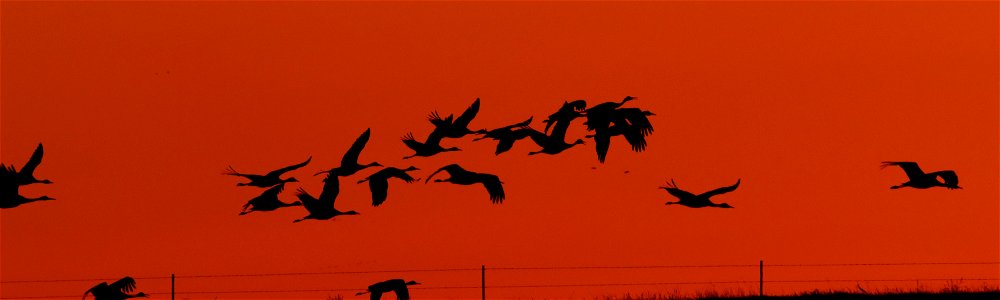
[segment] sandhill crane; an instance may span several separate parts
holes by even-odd
[[[113,283],[109,284],[106,281],[96,285],[84,293],[83,298],[85,300],[88,293],[93,295],[95,300],[121,300],[140,297],[147,297],[147,295],[142,292],[133,295],[128,293],[133,291],[136,287],[136,281],[132,278],[127,276]]]
[[[433,176],[439,172],[444,171],[450,175],[450,178],[444,179],[437,179],[433,182],[449,182],[455,184],[463,185],[482,184],[486,189],[490,197],[492,203],[497,204],[502,203],[505,198],[505,194],[500,180],[497,175],[483,173],[479,173],[468,171],[456,164],[451,164],[443,167],[434,172],[425,180],[425,184],[430,181]]]
[[[238,186],[270,187],[280,183],[289,182],[299,182],[296,178],[292,177],[285,179],[280,179],[280,176],[287,172],[300,168],[308,164],[311,160],[311,155],[305,162],[272,171],[264,175],[246,174],[239,173],[230,166],[227,171],[222,174],[227,175],[245,177],[251,181],[248,183],[237,183]]]
[[[17,174],[17,185],[26,185],[36,183],[49,184],[53,183],[50,180],[46,179],[41,180],[37,179],[33,176],[33,172],[41,162],[44,153],[42,144],[39,143],[28,161],[23,165],[21,169]]]
[[[623,135],[631,146],[632,150],[636,152],[641,152],[645,150],[647,144],[645,137],[653,132],[653,127],[647,117],[655,114],[636,108],[620,108],[623,104],[636,98],[629,96],[620,102],[608,102],[600,104],[586,110],[587,120],[585,124],[588,130],[596,132],[586,137],[594,139],[599,162],[604,163],[610,144],[611,136]]]
[[[349,176],[354,174],[359,171],[369,167],[376,166],[383,166],[377,162],[373,162],[368,164],[362,165],[358,163],[358,159],[361,152],[370,138],[371,130],[369,128],[355,140],[351,147],[345,153],[342,158],[340,166],[332,169],[315,173],[317,175],[334,171],[341,176]]]
[[[506,126],[490,130],[481,130],[476,132],[484,136],[474,139],[475,142],[483,139],[490,138],[498,141],[498,143],[495,151],[495,155],[498,155],[511,149],[516,141],[529,137],[528,131],[516,130],[525,128],[531,123],[533,118],[530,118],[525,121],[511,125]]]
[[[473,133],[468,127],[470,123],[476,116],[480,108],[480,99],[478,97],[458,118],[453,120],[453,115],[450,115],[446,118],[442,118],[436,111],[432,112],[428,118],[431,123],[440,131],[443,137],[452,138],[460,138]]]
[[[719,188],[697,195],[695,195],[689,192],[679,189],[672,179],[667,185],[659,187],[665,190],[673,196],[680,200],[676,202],[666,202],[667,205],[677,204],[693,208],[711,207],[728,208],[734,208],[727,203],[723,203],[717,204],[710,201],[710,197],[730,192],[736,190],[740,183],[739,178],[737,183],[731,186]]]
[[[577,100],[569,102],[564,100],[564,104],[554,113],[550,115],[547,119],[542,122],[546,124],[544,131],[547,134],[551,126],[558,120],[571,120],[583,115],[582,113],[586,108],[587,104],[585,100]]]
[[[36,198],[28,198],[19,194],[18,173],[13,166],[7,166],[0,163],[0,209],[13,208],[28,203],[37,201],[56,200],[47,196],[43,196]]]
[[[391,279],[370,285],[365,292],[356,293],[356,297],[370,292],[370,300],[380,300],[382,293],[395,292],[397,300],[409,300],[410,298],[407,286],[421,284],[415,281],[405,281],[402,279]]]
[[[462,150],[456,147],[445,148],[440,145],[441,139],[443,138],[443,134],[440,129],[434,129],[428,136],[425,142],[422,143],[415,140],[411,132],[407,134],[401,139],[407,147],[415,151],[414,155],[403,157],[404,160],[418,156],[427,157],[443,152],[458,151]]]
[[[372,195],[372,205],[376,207],[380,205],[386,200],[389,186],[388,180],[391,178],[398,178],[403,180],[408,183],[414,182],[414,178],[410,176],[407,172],[416,170],[420,170],[413,166],[411,166],[405,169],[400,169],[393,167],[388,167],[376,172],[364,179],[357,182],[359,184],[367,181]]]
[[[962,189],[958,185],[958,178],[956,173],[951,170],[946,170],[929,173],[924,173],[920,168],[916,162],[897,162],[887,161],[882,163],[881,168],[885,168],[891,166],[898,166],[904,170],[909,180],[899,185],[890,187],[890,189],[896,189],[904,187],[910,187],[919,189],[923,189],[940,186],[950,189]],[[938,181],[939,176],[943,181]]]
[[[323,220],[327,220],[340,215],[358,215],[359,213],[353,210],[344,212],[340,211],[335,208],[335,201],[339,194],[339,177],[335,171],[330,173],[325,177],[323,189],[318,199],[312,196],[303,189],[299,188],[296,195],[300,200],[305,208],[309,213],[306,217],[292,221],[295,223],[308,219]]]
[[[290,203],[281,202],[278,196],[283,190],[285,183],[280,183],[266,190],[258,196],[250,200],[244,205],[242,210],[239,215],[244,215],[256,211],[273,211],[283,207],[300,206],[303,204],[298,201]]]

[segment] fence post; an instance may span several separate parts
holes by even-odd
[[[481,299],[484,300],[486,299],[485,272],[485,265],[482,265],[481,268]]]
[[[171,300],[174,300],[175,296],[175,274],[172,273],[171,276]]]
[[[764,267],[763,260],[759,260],[759,295],[760,297],[764,297],[763,284],[764,273],[763,268]]]

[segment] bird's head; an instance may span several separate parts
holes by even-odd
[[[735,208],[733,207],[727,203],[722,203],[720,204],[719,204],[715,207],[724,208]]]
[[[146,293],[140,292],[136,294],[135,297],[148,297],[148,295],[144,294]]]
[[[407,281],[406,285],[417,285],[421,283],[414,281],[412,281],[412,280],[408,282]]]

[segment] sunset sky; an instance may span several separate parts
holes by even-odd
[[[193,278],[183,276],[468,268],[605,266],[808,264],[940,262],[998,262],[1000,232],[998,2],[644,3],[31,3],[4,1],[0,7],[2,44],[0,125],[1,161],[21,168],[39,142],[46,153],[34,176],[54,181],[20,188],[25,197],[46,195],[58,199],[0,211],[0,297],[67,296],[75,299],[101,280],[22,283],[8,281],[178,276],[177,292],[212,291],[361,289],[390,277],[420,281],[413,299],[476,299],[479,289],[433,289],[480,285],[480,271],[416,272]],[[482,107],[470,128],[496,128],[534,117],[534,129],[566,100],[585,99],[592,105],[629,95],[640,98],[625,105],[655,112],[648,150],[635,154],[620,137],[614,138],[606,164],[598,163],[592,140],[557,155],[526,155],[538,149],[529,139],[494,157],[495,142],[447,138],[442,144],[463,149],[427,158],[401,159],[413,153],[399,139],[410,131],[421,140],[434,128],[426,119],[430,111],[459,114],[478,97]],[[373,134],[359,161],[398,167],[417,166],[416,178],[451,163],[501,177],[508,199],[494,206],[480,186],[391,182],[388,202],[372,208],[367,184],[354,184],[376,170],[370,169],[342,180],[338,208],[361,213],[332,220],[291,223],[307,214],[301,206],[238,217],[241,206],[264,189],[235,186],[244,179],[220,174],[230,164],[240,172],[260,174],[313,157],[311,164],[285,175],[298,178],[279,197],[290,203],[298,186],[318,195],[323,185],[317,171],[334,167],[355,138],[369,127]],[[766,280],[849,280],[835,283],[768,283],[765,289],[774,294],[826,288],[939,287],[943,281],[857,283],[855,279],[995,279],[961,282],[967,286],[997,285],[998,264],[966,265],[775,267],[766,270]],[[755,281],[759,271],[752,267],[535,270],[487,270],[487,286]],[[741,290],[756,293],[757,283],[487,289],[489,298],[585,298],[603,295]],[[888,189],[907,180],[900,168],[879,169],[880,161],[918,161],[924,171],[955,170],[964,189]],[[656,187],[670,179],[695,194],[742,181],[737,191],[712,198],[735,209],[694,209],[663,204],[676,199]],[[324,298],[368,299],[349,290],[271,293],[181,294],[177,299]],[[138,279],[139,292],[169,293],[169,279]],[[566,136],[571,141],[588,134],[579,118]]]

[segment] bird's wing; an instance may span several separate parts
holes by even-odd
[[[549,142],[549,136],[530,127],[524,127],[526,128],[518,129],[513,131],[513,135],[522,137],[526,136],[532,139],[533,142],[540,147],[545,147]]]
[[[99,291],[107,287],[108,287],[108,285],[105,281],[94,286],[86,291],[83,295],[82,300],[86,299],[87,294],[94,294],[95,291]],[[94,296],[95,300],[96,300],[97,296],[95,294]]]
[[[438,145],[439,147],[440,142],[444,136],[444,135],[443,131],[441,127],[436,127],[428,136],[424,143],[424,145]]]
[[[307,210],[311,212],[316,210],[319,201],[302,188],[301,187],[297,189],[296,196],[302,203]]]
[[[286,167],[272,171],[264,175],[268,177],[273,176],[279,176],[286,172],[300,168],[308,164],[311,160],[311,155],[307,160],[302,163]]]
[[[954,171],[950,170],[945,170],[943,171],[933,172],[927,175],[937,176],[943,179],[944,183],[949,186],[958,186],[958,176]]]
[[[412,134],[413,133],[408,133],[401,138],[401,139],[404,144],[409,148],[416,151],[416,149],[420,148],[424,145],[423,144],[415,140],[415,139]]]
[[[712,190],[704,193],[699,196],[706,197],[711,197],[717,195],[726,193],[731,192],[737,189],[737,188],[740,184],[740,179],[738,179],[737,183],[731,186],[723,187]]]
[[[617,120],[623,120],[627,122],[630,128],[633,128],[644,136],[651,134],[653,132],[653,128],[645,112],[638,108],[625,108],[616,110],[616,112],[621,118]]]
[[[334,207],[335,201],[339,194],[339,176],[334,172],[330,172],[324,180],[323,190],[320,195],[318,199],[321,205],[328,207]]]
[[[15,197],[19,194],[18,192],[19,186],[17,180],[17,173],[13,166],[7,166],[0,163],[0,199],[6,199]]]
[[[341,166],[352,165],[357,164],[359,156],[361,152],[364,148],[366,144],[369,141],[371,129],[369,128],[362,134],[356,139],[352,145],[344,155],[341,162]]]
[[[391,171],[388,171],[390,176],[388,177],[393,177],[398,178],[405,181],[405,182],[410,183],[414,181],[415,179],[410,175],[404,171],[402,170],[393,168]]]
[[[434,172],[429,176],[426,178],[425,183],[429,182],[436,174],[442,171],[446,171],[447,172],[451,175],[452,170],[457,167],[460,168],[457,164],[450,164],[440,168]]]
[[[466,128],[476,116],[480,108],[480,100],[478,97],[471,106],[467,108],[453,123],[456,127],[461,128]]]
[[[637,152],[641,152],[645,150],[647,143],[645,137],[642,133],[641,129],[634,126],[628,126],[624,128],[622,133],[626,140],[630,145],[633,151]]]
[[[660,187],[663,189],[673,196],[679,199],[685,199],[697,196],[693,194],[675,187]]]
[[[40,164],[44,153],[42,144],[40,142],[34,151],[29,160],[25,163],[20,172],[24,174],[31,175],[39,164]]]
[[[380,300],[382,293],[383,292],[379,292],[373,291],[370,294],[370,300]]]
[[[285,185],[284,183],[280,183],[275,186],[268,189],[263,192],[260,197],[263,198],[270,198],[277,199],[279,193],[280,194],[283,190]]]
[[[881,168],[884,168],[890,166],[898,166],[902,168],[906,174],[911,180],[918,179],[926,174],[921,170],[916,162],[897,162],[887,161],[882,163]]]
[[[595,142],[595,148],[598,158],[599,162],[604,163],[610,146],[610,135],[603,130],[599,130],[595,134],[593,138]]]
[[[370,179],[368,182],[372,196],[372,205],[376,207],[382,204],[387,198],[387,193],[389,185],[387,179],[381,178],[374,179]]]
[[[113,290],[119,290],[124,293],[129,293],[136,288],[136,281],[132,278],[127,276],[109,285]]]
[[[396,295],[397,300],[409,300],[410,298],[407,287],[405,284],[401,284],[403,285],[396,286],[393,290]]]
[[[498,204],[502,203],[505,198],[505,193],[503,189],[502,184],[498,176],[490,174],[480,174],[481,178],[480,180],[487,190],[491,200],[492,204]]]

